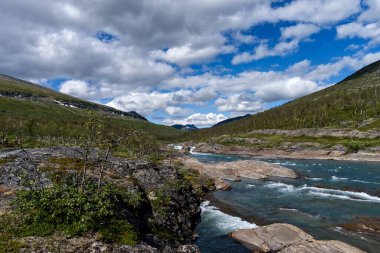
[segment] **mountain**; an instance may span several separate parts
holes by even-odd
[[[167,126],[158,125],[148,122],[144,117],[133,111],[129,112],[125,112],[114,108],[77,98],[25,81],[5,75],[0,75],[0,120],[2,127],[0,131],[12,134],[19,132],[29,136],[77,137],[81,135],[85,121],[88,119],[89,112],[93,112],[96,117],[105,117],[107,124],[111,129],[119,131],[127,129],[133,130],[137,130],[151,134],[159,138],[165,138],[181,134],[182,132]]]
[[[198,128],[193,124],[182,125],[180,124],[174,124],[176,125],[172,125],[171,127],[181,130],[187,131],[191,131],[198,130]]]
[[[321,128],[325,127],[334,128],[357,129],[361,130],[376,129],[380,129],[380,60],[365,67],[336,84],[324,89],[260,113],[224,124],[210,128],[189,133],[184,136],[184,139],[206,139],[210,137],[226,134],[234,134],[245,133],[259,129],[290,129],[313,128]]]
[[[219,122],[216,124],[211,127],[213,127],[220,126],[234,121],[249,117],[250,115],[251,117],[251,114],[247,114],[245,115],[236,117],[227,119]]]

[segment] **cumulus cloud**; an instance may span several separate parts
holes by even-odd
[[[263,104],[259,101],[251,94],[252,95],[242,94],[236,94],[225,98],[220,98],[216,100],[215,105],[217,105],[219,111],[228,112],[233,112],[234,114],[241,113],[254,113],[263,110]]]
[[[198,127],[208,127],[226,119],[228,118],[225,115],[221,114],[210,113],[204,114],[200,113],[196,113],[189,116],[183,119],[167,119],[162,122],[167,125],[181,124],[184,125],[189,124],[193,124],[197,126]]]
[[[182,66],[186,66],[195,63],[201,63],[209,61],[214,58],[218,54],[223,52],[226,53],[231,52],[235,49],[232,47],[228,47],[226,46],[221,48],[217,48],[212,46],[203,48],[195,49],[189,44],[179,47],[174,47],[167,50],[155,50],[151,52],[151,56],[155,59],[161,60],[176,64]]]
[[[308,38],[313,34],[317,33],[321,29],[317,26],[312,24],[301,24],[303,23],[281,29],[281,36],[280,40],[273,48],[269,48],[267,42],[265,42],[256,47],[253,53],[245,52],[234,56],[232,60],[232,64],[237,65],[237,64],[246,63],[254,60],[258,60],[266,57],[275,56],[282,56],[293,52],[298,49],[300,42]]]
[[[337,32],[338,38],[344,38],[348,37],[351,38],[356,37],[373,40],[373,42],[380,42],[380,23],[373,23],[365,24],[357,22],[354,22],[342,25],[341,25],[337,27]]]
[[[60,92],[68,94],[73,96],[85,98],[90,99],[94,99],[98,98],[99,94],[99,92],[96,87],[95,87],[84,81],[78,80],[70,80],[62,83],[60,87]]]

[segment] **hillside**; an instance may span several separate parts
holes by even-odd
[[[185,131],[191,131],[198,130],[198,128],[193,124],[182,125],[180,124],[177,124],[170,126],[173,127],[173,128]]]
[[[135,112],[125,112],[106,106],[90,102],[80,99],[28,82],[4,75],[0,75],[0,121],[2,126],[1,131],[10,134],[22,133],[27,136],[71,137],[75,138],[82,135],[84,122],[88,119],[89,112],[93,112],[96,117],[106,117],[107,126],[116,131],[127,130],[138,130],[155,136],[160,139],[179,135],[184,132],[166,126],[158,125],[149,122],[142,116]]]
[[[226,119],[226,120],[221,121],[216,124],[211,127],[214,127],[224,125],[231,122],[242,119],[246,118],[252,115],[248,114],[246,114],[246,115],[235,117]]]
[[[262,129],[291,129],[314,128],[337,128],[367,130],[380,128],[380,60],[367,66],[334,85],[309,95],[300,98],[282,105],[248,117],[211,128],[189,133],[183,136],[186,140],[194,139],[199,140],[206,139],[210,137],[220,136],[226,134],[240,134]]]

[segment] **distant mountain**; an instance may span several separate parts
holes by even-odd
[[[181,130],[187,131],[191,131],[198,130],[198,128],[193,124],[182,125],[180,124],[174,124],[176,125],[172,125],[171,127]]]
[[[234,134],[245,133],[259,129],[290,129],[313,128],[320,128],[324,127],[335,128],[360,129],[364,130],[371,129],[380,129],[380,60],[365,67],[336,84],[327,88],[289,102],[282,105],[257,114],[210,128],[204,129],[187,134],[186,139],[208,138],[214,136],[219,136],[225,134]]]
[[[167,126],[157,125],[149,122],[142,116],[134,111],[126,112],[110,107],[70,96],[39,85],[5,75],[0,75],[0,119],[1,127],[0,131],[8,133],[23,132],[27,135],[44,136],[53,136],[78,137],[83,131],[84,123],[88,117],[88,111],[94,112],[96,117],[106,117],[107,124],[110,129],[123,131],[127,129],[143,131],[161,137],[169,137],[181,134],[182,132]]]
[[[246,114],[246,115],[236,117],[227,119],[219,122],[216,124],[211,127],[213,127],[220,126],[231,122],[245,118],[251,116],[250,114]]]

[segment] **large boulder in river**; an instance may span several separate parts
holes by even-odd
[[[302,230],[292,225],[283,223],[277,223],[260,227],[253,229],[245,229],[237,230],[229,234],[231,237],[254,252],[269,252],[292,253],[363,253],[364,251],[340,241],[323,241],[315,240],[313,237]]]

